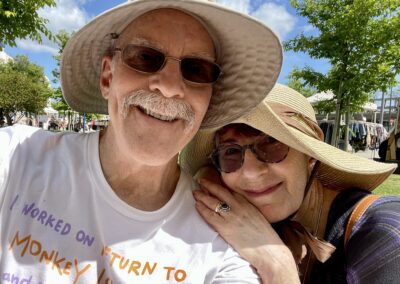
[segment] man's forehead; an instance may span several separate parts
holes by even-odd
[[[196,19],[192,16],[186,13],[179,10],[168,8],[164,8],[162,9],[158,9],[147,12],[141,15],[136,18],[130,23],[125,27],[121,34],[129,34],[135,31],[146,30],[150,27],[157,27],[158,22],[159,27],[166,24],[175,26],[179,23],[180,24],[184,23],[184,26],[190,24],[201,28],[205,30],[202,24]],[[161,24],[160,20],[161,18]]]
[[[175,28],[174,34],[179,32],[179,27],[191,36],[187,38],[188,42],[198,40],[202,37],[205,41],[205,37],[209,39],[211,45],[214,47],[214,43],[207,29],[197,19],[190,15],[179,10],[168,8],[164,9],[159,9],[150,11],[139,16],[130,23],[122,32],[119,39],[119,44],[125,45],[128,44],[138,44],[152,47],[164,52],[167,52],[167,47],[160,43],[159,38],[165,35],[159,34],[159,30],[167,25]],[[204,57],[211,60],[215,60],[214,52],[211,53],[206,51],[196,51],[193,55]],[[203,37],[199,36],[203,33]]]

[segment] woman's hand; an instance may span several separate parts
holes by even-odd
[[[264,283],[300,283],[296,265],[290,250],[284,244],[272,227],[257,208],[240,195],[230,191],[226,188],[218,184],[205,179],[200,179],[201,190],[197,190],[193,193],[196,200],[196,207],[202,217],[234,248],[240,255],[254,266]],[[228,212],[216,213],[215,209],[220,201],[223,201],[230,205],[231,210]]]

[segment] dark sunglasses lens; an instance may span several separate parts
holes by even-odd
[[[163,53],[154,49],[149,47],[132,45],[129,45],[124,48],[123,53],[123,59],[124,63],[135,70],[147,73],[155,73],[161,68],[164,63],[165,57]]]
[[[262,138],[254,145],[254,146],[258,159],[259,159],[265,162],[272,163],[276,163],[280,162],[285,159],[287,155],[289,150],[288,146],[271,137],[267,136]]]
[[[225,146],[218,148],[214,154],[213,155],[213,161],[217,168],[221,171],[227,173],[233,172],[240,168],[242,166],[243,158],[242,153],[242,149],[240,146],[236,145],[231,145],[229,146]]]
[[[220,68],[215,64],[213,62],[202,59],[196,58],[183,58],[181,62],[181,70],[183,78],[189,81],[197,83],[211,83],[216,82],[220,74]]]

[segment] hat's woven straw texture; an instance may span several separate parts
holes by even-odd
[[[326,143],[311,137],[304,133],[284,123],[274,112],[268,104],[271,103],[277,103],[288,106],[311,119],[315,121],[315,115],[311,105],[302,95],[291,89],[278,83],[271,92],[257,108],[250,113],[234,121],[234,123],[244,123],[265,133],[275,138],[291,147],[320,161],[321,163],[316,176],[324,185],[337,190],[341,190],[351,188],[359,188],[368,190],[372,190],[380,184],[396,169],[396,165],[377,162],[347,153]],[[218,128],[201,130],[183,151],[180,156],[180,163],[182,168],[193,174],[203,166],[209,164],[207,158],[212,151],[213,147],[213,138]]]
[[[101,95],[99,85],[102,57],[111,44],[111,33],[120,34],[129,23],[140,15],[148,11],[161,8],[174,8],[192,15],[199,19],[217,41],[218,54],[217,63],[221,66],[223,74],[214,86],[212,99],[207,113],[203,121],[202,128],[218,127],[223,124],[228,123],[254,108],[263,98],[265,93],[270,91],[275,83],[279,74],[282,63],[282,49],[278,38],[268,27],[250,17],[208,1],[194,0],[139,0],[126,3],[104,13],[93,20],[74,35],[68,42],[64,50],[61,65],[61,78],[63,94],[68,104],[75,110],[80,112],[107,113],[107,102]]]

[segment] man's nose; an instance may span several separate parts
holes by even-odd
[[[166,97],[173,97],[184,98],[184,89],[185,83],[182,77],[180,69],[180,60],[175,58],[167,57],[164,65],[161,70],[154,74],[150,75],[149,84],[150,90],[154,91],[158,91]]]

